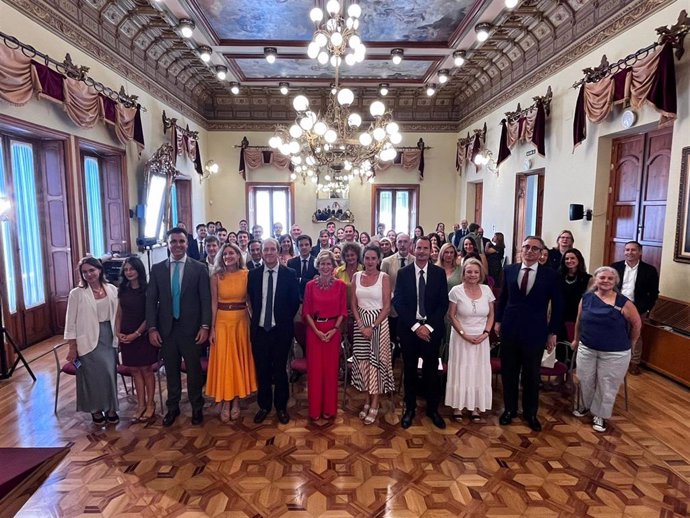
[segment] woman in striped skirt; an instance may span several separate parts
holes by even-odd
[[[390,311],[391,297],[391,288],[389,276],[385,273],[378,270],[382,255],[379,247],[371,245],[365,248],[363,259],[365,270],[354,274],[351,293],[351,307],[354,314],[355,322],[353,352],[353,385],[359,390],[367,393],[366,403],[359,415],[366,425],[376,422],[379,410],[379,396],[394,389],[388,316]]]

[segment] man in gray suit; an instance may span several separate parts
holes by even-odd
[[[172,228],[167,234],[170,258],[156,264],[151,268],[146,300],[146,317],[151,345],[161,348],[161,355],[165,365],[168,391],[167,412],[162,423],[166,427],[171,426],[180,414],[179,404],[181,397],[181,360],[185,359],[188,395],[192,408],[192,424],[197,425],[203,422],[202,370],[200,360],[200,347],[207,340],[211,323],[211,301],[209,275],[206,267],[201,263],[187,256],[187,233],[179,228]]]
[[[403,267],[413,263],[415,259],[409,253],[409,249],[411,241],[409,235],[404,233],[399,233],[396,237],[396,253],[388,257],[384,258],[381,264],[381,270],[389,275],[391,287],[391,298],[395,291],[395,287],[397,278],[398,271]],[[397,329],[398,314],[392,304],[389,319],[389,327],[392,341],[397,344],[399,343]]]

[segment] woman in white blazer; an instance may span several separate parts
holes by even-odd
[[[102,264],[97,258],[85,257],[79,261],[78,269],[80,277],[79,285],[70,292],[68,302],[64,338],[69,342],[69,351],[67,361],[73,362],[77,368],[76,380],[77,384],[77,411],[91,412],[94,424],[119,423],[117,391],[117,341],[115,329],[118,300],[116,287],[106,281]]]

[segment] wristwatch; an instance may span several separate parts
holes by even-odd
[[[462,336],[466,335],[465,334],[464,330],[462,330],[458,333]]]

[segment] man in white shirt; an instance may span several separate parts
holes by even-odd
[[[636,241],[630,241],[625,245],[624,252],[625,261],[614,262],[611,266],[619,273],[620,281],[618,287],[622,294],[633,302],[643,320],[647,317],[657,300],[659,292],[659,277],[658,272],[654,266],[641,260],[642,252],[642,245]],[[632,347],[629,373],[638,376],[641,372],[639,367],[641,360],[643,343],[640,337]]]
[[[249,255],[248,246],[250,239],[250,234],[246,231],[240,230],[237,234],[237,243],[242,253],[243,258],[245,263],[246,264],[249,259]]]
[[[201,223],[196,226],[196,231],[197,235],[195,239],[191,240],[188,245],[187,255],[192,258],[199,261],[203,261],[205,257],[205,248],[204,241],[208,234],[206,224]]]
[[[219,238],[216,236],[207,236],[205,240],[205,250],[206,256],[205,263],[208,267],[209,273],[212,273],[214,267],[215,259],[221,245]]]

